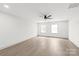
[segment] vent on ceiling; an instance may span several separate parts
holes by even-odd
[[[74,8],[79,6],[79,3],[74,3],[70,4],[68,8],[71,9],[69,8]]]

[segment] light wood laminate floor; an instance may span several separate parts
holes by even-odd
[[[30,39],[15,45],[4,49],[2,50],[0,50],[0,55],[3,56],[78,56],[79,54],[79,48],[76,47],[70,40],[58,38],[57,38],[43,37],[34,37]]]

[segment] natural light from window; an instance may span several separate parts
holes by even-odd
[[[41,25],[41,33],[45,33],[46,31],[46,25]]]
[[[52,24],[51,27],[51,32],[54,33],[58,33],[58,28],[57,24]]]

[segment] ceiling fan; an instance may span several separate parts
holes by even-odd
[[[39,17],[41,17],[45,20],[49,19],[53,19],[52,16],[52,14],[46,13],[48,14],[44,13],[41,13],[41,16]]]
[[[52,17],[52,15],[43,15],[44,19],[50,19],[54,19],[50,17]]]

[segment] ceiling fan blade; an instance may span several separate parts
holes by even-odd
[[[49,18],[49,17],[46,19],[52,19],[54,18]]]
[[[53,15],[49,15],[46,17],[51,17]]]

